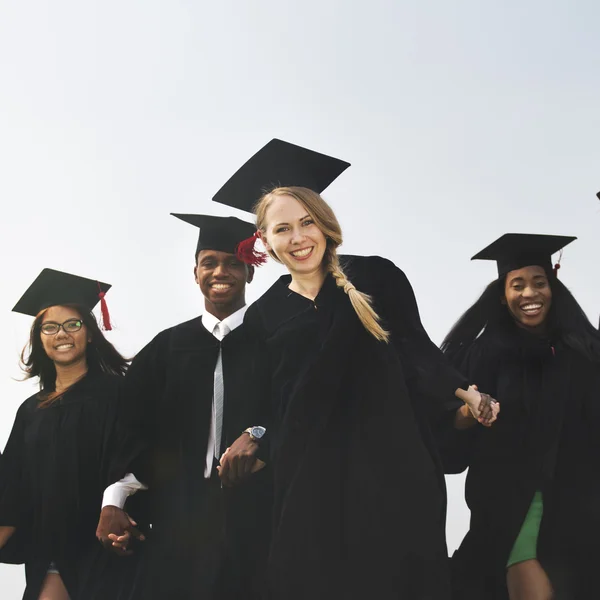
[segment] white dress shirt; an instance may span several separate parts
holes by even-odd
[[[133,473],[128,473],[123,479],[107,487],[103,495],[102,508],[109,505],[123,509],[128,496],[135,494],[138,490],[147,490],[147,486],[139,481]],[[221,322],[215,316],[207,312],[202,315],[201,321],[203,326],[220,341],[224,338],[221,334],[221,323],[231,332],[242,324],[248,306],[244,306]],[[216,430],[214,398],[213,394],[213,406],[209,431],[206,460],[203,471],[205,479],[211,476],[215,446]],[[217,360],[221,360],[221,354]]]

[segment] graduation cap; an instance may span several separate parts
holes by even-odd
[[[75,304],[82,305],[91,312],[97,304],[101,302],[101,307],[103,326],[104,330],[111,330],[110,318],[104,295],[112,286],[106,283],[56,270],[44,268],[13,308],[12,311],[35,317],[43,310],[52,306]]]
[[[229,179],[213,197],[214,201],[248,212],[252,212],[254,204],[266,193],[277,187],[303,187],[308,188],[320,194],[325,189],[344,171],[349,167],[350,163],[274,138],[253,156]]]
[[[534,265],[543,267],[549,274],[552,270],[552,255],[560,250],[578,238],[566,236],[509,233],[503,235],[487,247],[475,255],[471,260],[493,260],[497,262],[499,277],[503,277],[511,271]],[[555,274],[561,264],[557,264],[554,268]]]
[[[186,214],[171,213],[171,215],[200,229],[196,251],[196,257],[201,250],[208,249],[234,254],[243,261],[249,264],[263,264],[259,262],[252,262],[238,252],[239,243],[253,236],[256,232],[256,228],[253,224],[234,217],[221,217],[208,215]]]

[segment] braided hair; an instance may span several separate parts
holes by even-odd
[[[337,249],[342,243],[343,239],[340,225],[332,209],[319,194],[307,188],[299,187],[278,187],[263,195],[254,208],[257,221],[257,227],[264,236],[266,232],[266,213],[273,199],[278,196],[290,196],[302,204],[323,234],[327,241],[327,246],[323,261],[325,271],[331,274],[337,284],[348,296],[352,306],[362,324],[367,331],[379,341],[388,343],[390,334],[382,327],[380,318],[372,306],[372,297],[358,290],[347,277],[340,263]],[[269,250],[269,254],[276,262],[281,262],[273,251]]]

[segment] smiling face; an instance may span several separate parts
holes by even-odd
[[[265,230],[262,237],[266,248],[276,256],[287,268],[292,275],[308,275],[322,270],[323,259],[327,246],[326,237],[316,224],[301,202],[289,195],[275,195],[270,203],[265,216]]]
[[[194,274],[196,282],[199,286],[205,299],[205,309],[221,320],[234,313],[245,305],[245,285],[252,281],[254,272],[253,268],[240,261],[235,255],[215,250],[206,249],[200,251],[197,256],[197,263],[194,269]]]
[[[68,324],[59,329],[57,333],[48,335],[40,331],[39,333],[44,350],[49,359],[53,361],[55,365],[68,366],[86,361],[86,354],[87,346],[90,340],[90,334],[84,323],[78,331],[65,332],[65,327],[69,328]],[[46,310],[40,323],[41,327],[48,323],[63,324],[67,321],[82,321],[82,317],[76,309],[64,306],[53,306]]]
[[[536,330],[543,330],[552,304],[552,293],[547,274],[541,266],[529,266],[521,269],[509,272],[506,277],[504,302],[508,309],[519,325],[527,329]]]

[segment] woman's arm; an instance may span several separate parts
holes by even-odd
[[[444,415],[451,415],[455,427],[462,429],[472,426],[478,421],[488,426],[495,420],[499,407],[498,403],[491,404],[492,399],[478,391],[476,386],[469,386],[468,380],[451,365],[441,351],[430,339],[422,324],[415,296],[412,287],[405,274],[391,262],[385,259],[378,259],[382,283],[376,301],[386,325],[392,334],[391,340],[399,354],[404,367],[408,386],[427,399],[429,416],[436,421],[445,418]],[[469,418],[462,402],[467,405],[474,419]]]

